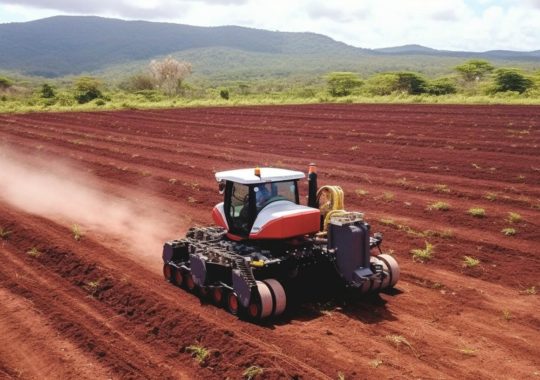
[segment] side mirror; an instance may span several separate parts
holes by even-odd
[[[223,180],[219,182],[218,186],[219,194],[223,194],[225,190],[225,180],[224,182]]]

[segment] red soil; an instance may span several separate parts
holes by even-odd
[[[254,364],[264,368],[263,378],[336,379],[341,372],[346,379],[381,378],[537,378],[540,374],[540,301],[534,291],[540,291],[540,107],[496,106],[374,105],[314,105],[304,106],[216,108],[88,113],[0,115],[0,169],[25,163],[25,171],[16,166],[16,193],[5,194],[8,183],[0,172],[0,227],[12,232],[0,242],[0,378],[241,378],[245,369]],[[346,190],[346,209],[364,211],[374,230],[384,232],[384,249],[397,257],[403,272],[395,293],[334,305],[303,305],[276,323],[262,326],[245,323],[161,280],[161,240],[179,237],[190,224],[209,224],[211,207],[220,200],[213,176],[214,171],[260,164],[305,170],[310,161],[318,163],[320,184],[339,184]],[[423,247],[426,240],[434,245],[433,258],[427,263],[414,262],[409,250]],[[195,343],[210,349],[209,359],[201,366],[185,349]],[[484,207],[487,216],[479,219],[467,214],[470,207]],[[428,205],[438,200],[449,204],[449,211],[428,210]],[[79,241],[74,240],[71,224],[78,223],[86,235]],[[481,260],[475,268],[464,267],[465,255]],[[508,226],[517,229],[516,236],[506,236],[500,231]],[[44,199],[57,199],[49,209],[39,208]],[[77,197],[78,188],[92,189],[85,199]],[[509,222],[508,212],[518,213],[522,220]],[[70,164],[70,169],[58,169],[57,161]],[[41,254],[25,254],[34,246]],[[37,192],[27,192],[25,182]]]

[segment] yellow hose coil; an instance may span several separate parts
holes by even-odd
[[[344,192],[340,186],[322,186],[317,192],[317,201],[322,215],[324,216],[323,231],[327,231],[327,227],[330,220],[332,216],[342,215],[346,213],[344,209]]]

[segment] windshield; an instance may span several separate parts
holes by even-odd
[[[270,203],[276,201],[285,200],[297,203],[296,181],[287,181],[253,185],[253,189],[255,193],[256,205],[257,211],[258,211]]]

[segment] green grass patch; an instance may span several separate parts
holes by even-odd
[[[258,366],[254,365],[253,365],[249,367],[243,372],[243,377],[247,380],[252,380],[261,375],[264,373],[264,369]]]
[[[7,229],[7,228],[0,227],[0,240],[7,240],[9,236],[12,232],[8,230]]]
[[[473,216],[479,218],[484,218],[486,214],[486,213],[485,209],[476,207],[475,207],[468,209],[468,213]]]
[[[464,348],[460,348],[459,351],[460,353],[466,356],[476,356],[476,351],[478,350],[468,347],[462,347]]]
[[[534,286],[530,286],[532,287],[527,288],[521,292],[522,294],[529,295],[536,295],[537,293],[536,287]]]
[[[186,352],[191,353],[192,357],[200,364],[204,364],[205,362],[208,358],[210,353],[208,349],[200,345],[191,345],[187,347],[186,348]]]
[[[463,259],[463,266],[468,268],[472,268],[475,267],[480,264],[480,260],[477,259],[470,256],[464,256]]]
[[[361,197],[365,196],[370,193],[366,190],[359,188],[355,190],[355,194],[359,197]]]
[[[425,247],[422,249],[413,249],[410,251],[412,255],[414,261],[425,262],[426,262],[432,259],[434,252],[434,246],[430,243],[426,241],[425,242]]]
[[[497,194],[492,192],[489,192],[484,195],[484,198],[490,201],[495,201],[497,198]]]
[[[432,210],[446,211],[450,210],[450,205],[447,203],[442,201],[438,201],[432,203],[427,206],[427,209],[431,211]]]
[[[518,223],[523,220],[520,214],[515,212],[510,212],[508,213],[508,217],[507,219],[509,223]]]
[[[36,247],[32,247],[31,249],[26,252],[29,256],[36,258],[40,257],[42,254]]]
[[[79,225],[77,224],[73,224],[71,228],[71,230],[73,237],[76,241],[80,241],[84,235]]]
[[[450,193],[450,191],[449,187],[445,184],[436,184],[434,187],[434,192],[443,193]]]
[[[517,231],[515,228],[511,228],[509,227],[501,230],[502,233],[506,236],[512,236],[516,235]]]
[[[506,309],[503,309],[502,312],[502,316],[504,320],[509,321],[513,319],[513,315],[511,314],[510,310]]]

